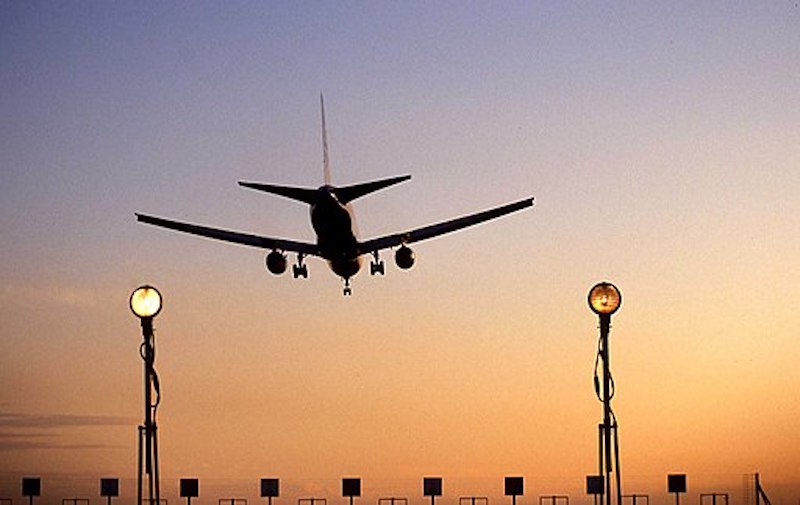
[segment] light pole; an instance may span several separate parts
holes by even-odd
[[[591,310],[599,316],[600,334],[598,357],[603,363],[602,382],[603,422],[600,426],[599,449],[599,474],[605,478],[605,491],[604,495],[606,505],[610,505],[611,485],[611,473],[616,469],[616,505],[622,505],[621,494],[621,485],[617,429],[617,422],[610,405],[613,394],[613,382],[610,371],[608,337],[610,329],[611,315],[617,311],[621,304],[621,293],[614,285],[608,282],[601,282],[592,287],[588,295],[588,302]],[[595,390],[600,398],[600,385],[595,368]],[[614,435],[614,458],[612,461],[612,449],[611,444],[612,430]]]
[[[154,317],[160,312],[162,305],[162,299],[158,290],[151,286],[145,285],[135,289],[130,298],[130,307],[132,311],[141,321],[143,341],[140,347],[140,355],[144,363],[144,424],[139,426],[138,449],[137,505],[142,505],[143,471],[148,475],[148,505],[159,505],[160,497],[156,413],[160,400],[160,387],[157,373],[154,368],[155,352],[155,340],[152,322]],[[155,392],[155,401],[153,401],[153,392]]]

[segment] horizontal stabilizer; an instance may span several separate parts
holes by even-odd
[[[314,204],[317,198],[317,189],[285,186],[239,181],[239,185],[249,188],[281,196],[306,203],[310,205]]]
[[[334,191],[340,203],[346,204],[358,198],[368,194],[410,179],[411,175],[405,175],[396,177],[358,184],[335,188]]]

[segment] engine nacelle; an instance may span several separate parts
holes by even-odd
[[[407,246],[403,245],[395,253],[395,262],[399,268],[406,270],[411,268],[415,262],[415,256],[413,250]]]
[[[285,255],[277,251],[274,250],[266,256],[266,266],[269,271],[273,274],[278,275],[282,274],[286,271],[287,267],[287,259]]]

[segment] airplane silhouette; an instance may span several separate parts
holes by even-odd
[[[357,238],[353,228],[353,210],[349,203],[360,197],[410,179],[411,175],[406,175],[340,187],[331,185],[331,176],[324,108],[324,97],[320,95],[322,126],[324,185],[315,189],[239,181],[239,185],[306,203],[310,206],[311,223],[317,237],[317,244],[249,234],[176,221],[138,213],[134,214],[139,222],[214,239],[270,250],[266,257],[266,267],[272,273],[278,275],[284,273],[288,267],[285,252],[297,253],[297,262],[292,269],[294,278],[308,278],[308,270],[304,260],[307,256],[316,256],[325,259],[333,272],[344,280],[344,295],[351,295],[350,279],[358,273],[362,264],[362,256],[371,255],[370,274],[385,274],[384,263],[378,255],[381,250],[398,247],[394,255],[396,265],[402,269],[410,269],[415,261],[415,254],[407,245],[478,224],[532,206],[533,197],[473,214],[403,232],[363,241]]]

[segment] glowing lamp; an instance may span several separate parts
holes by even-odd
[[[602,282],[595,285],[590,291],[588,297],[588,302],[592,311],[601,316],[606,315],[610,315],[616,312],[619,308],[621,304],[621,293],[613,284],[606,282]]]
[[[158,290],[150,285],[145,285],[136,289],[132,294],[130,298],[130,307],[133,313],[138,317],[142,319],[155,317],[160,311],[162,306],[162,299]]]

